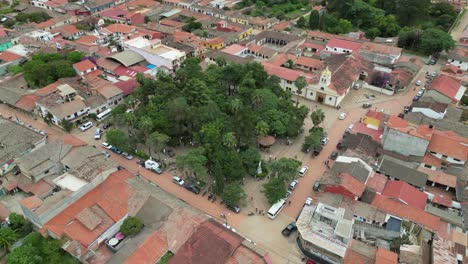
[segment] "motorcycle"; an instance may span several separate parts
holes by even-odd
[[[202,197],[204,197],[207,193],[207,191],[205,191],[202,193]]]
[[[212,200],[212,202],[213,204],[216,200],[216,196],[214,196]]]
[[[208,200],[211,200],[213,198],[213,194],[211,192],[208,196]]]
[[[255,214],[253,212],[249,212],[248,215],[249,216],[251,216]]]

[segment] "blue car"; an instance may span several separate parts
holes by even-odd
[[[119,155],[123,153],[123,151],[114,146],[111,147],[113,148],[109,149],[115,153],[119,154]]]

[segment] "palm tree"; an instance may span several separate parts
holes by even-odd
[[[260,92],[257,89],[256,93],[255,91],[252,97],[252,105],[254,110],[258,108],[263,102],[263,98]]]
[[[231,101],[230,106],[231,111],[235,114],[237,114],[237,113],[240,109],[242,107],[242,103],[240,99],[236,98]]]
[[[9,247],[17,240],[18,236],[15,231],[10,228],[6,227],[2,227],[1,229],[0,227],[0,246],[6,249],[7,248]]]
[[[232,148],[236,147],[237,143],[237,140],[233,132],[227,132],[223,137],[223,145],[228,148]]]
[[[160,160],[160,153],[159,153],[161,150],[167,143],[170,139],[170,137],[165,134],[162,133],[156,132],[151,133],[148,139],[148,143],[151,145],[155,146],[156,150],[158,152],[158,156]]]
[[[313,126],[315,127],[319,126],[324,120],[325,119],[325,115],[322,109],[321,108],[317,108],[316,110],[311,113],[311,120],[312,118]]]
[[[260,136],[264,136],[268,135],[269,130],[269,126],[265,121],[261,120],[262,121],[257,122],[255,129],[256,134]]]
[[[297,92],[296,97],[297,95],[296,107],[299,103],[299,94],[302,94],[302,89],[307,86],[307,83],[304,77],[303,76],[299,76],[295,81],[294,83],[297,89]]]

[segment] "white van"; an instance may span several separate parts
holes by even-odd
[[[83,132],[87,130],[93,126],[93,124],[90,120],[89,122],[87,122],[79,127],[79,129]]]
[[[97,140],[101,139],[102,131],[100,128],[97,128],[94,136],[94,139]]]
[[[309,168],[307,167],[309,166],[303,166],[299,171],[299,176],[303,177],[307,173]]]

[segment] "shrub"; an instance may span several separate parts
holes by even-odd
[[[120,228],[120,232],[124,234],[126,236],[131,236],[135,235],[139,233],[143,227],[143,223],[138,218],[132,217],[127,217],[129,218],[125,219],[121,227]]]

